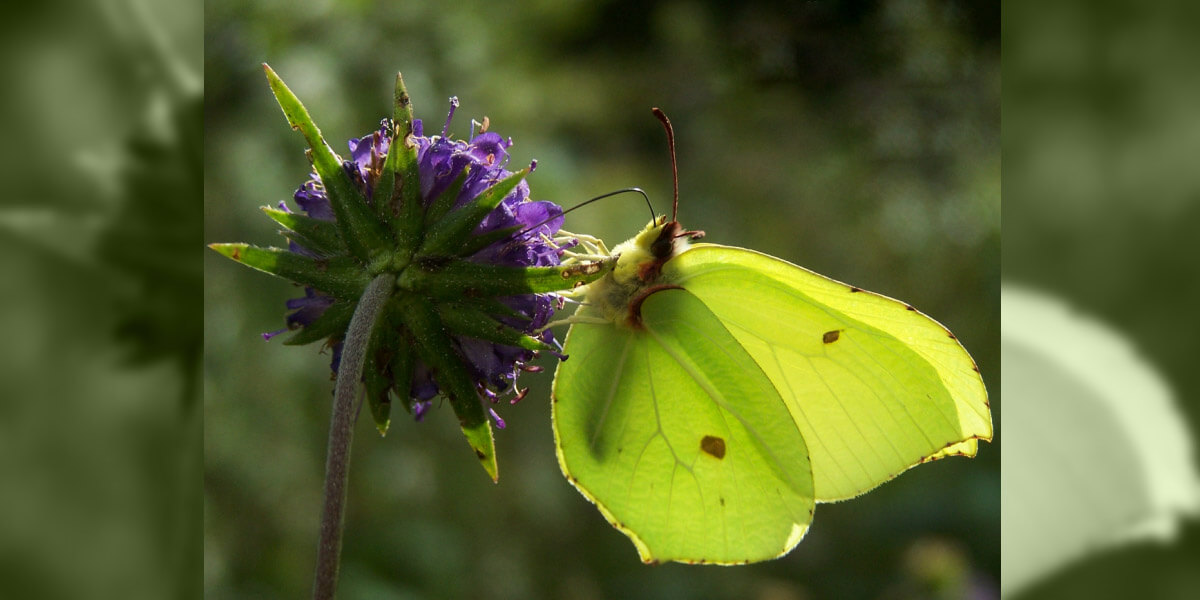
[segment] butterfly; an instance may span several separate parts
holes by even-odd
[[[618,529],[631,539],[644,562],[741,564],[780,557],[795,547],[809,530],[816,503],[843,500],[863,494],[917,464],[952,455],[975,456],[978,440],[991,440],[992,426],[986,391],[976,363],[950,331],[909,305],[823,276],[780,259],[742,248],[696,242],[703,232],[687,231],[677,222],[678,175],[672,220],[657,216],[638,235],[612,249],[617,263],[608,275],[575,291],[582,304],[571,319],[563,351],[569,358],[558,365],[553,384],[552,411],[558,459],[564,475]],[[664,114],[653,109],[666,128],[675,171],[673,131]]]

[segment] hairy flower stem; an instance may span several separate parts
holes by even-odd
[[[334,597],[340,563],[348,471],[358,389],[361,381],[365,356],[376,320],[394,289],[395,275],[384,273],[375,277],[365,290],[351,319],[346,335],[335,387],[327,456],[324,496],[313,595],[314,600],[328,600]]]

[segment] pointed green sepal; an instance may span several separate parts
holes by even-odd
[[[528,316],[496,298],[471,299],[469,304],[479,310],[496,318],[501,318],[506,317],[520,319],[527,319]]]
[[[467,303],[447,303],[438,306],[438,312],[446,328],[453,334],[505,345],[519,347],[532,351],[555,350],[552,347],[537,339],[526,334],[520,330],[499,322],[492,316]]]
[[[398,278],[398,285],[402,288],[426,294],[438,298],[476,298],[553,292],[565,290],[597,280],[613,268],[615,261],[609,260],[554,267],[513,267],[479,263],[458,259],[443,260],[419,259],[413,263],[421,268],[409,268]]]
[[[305,248],[327,256],[347,253],[348,249],[340,235],[337,226],[334,222],[315,218],[305,215],[264,206],[260,209],[272,219],[287,229],[285,235]]]
[[[512,174],[496,183],[465,205],[450,213],[428,229],[419,253],[430,256],[453,256],[458,254],[462,247],[466,245],[469,235],[501,202],[525,177],[530,172],[527,168]]]
[[[291,127],[302,132],[310,148],[309,157],[323,184],[331,206],[336,216],[336,223],[351,252],[361,259],[366,260],[370,254],[370,249],[391,246],[390,234],[385,231],[368,206],[365,197],[354,186],[342,166],[342,161],[328,145],[301,102],[270,67],[264,63],[263,67],[272,90]]]
[[[385,221],[390,222],[400,251],[414,252],[424,235],[423,208],[419,181],[416,145],[412,140],[414,118],[410,99],[400,73],[397,73],[394,91],[394,108],[393,121],[396,133],[389,148],[381,183],[377,189],[390,190],[386,207],[392,216]]]
[[[411,413],[411,392],[413,373],[416,361],[416,352],[410,339],[406,336],[396,347],[391,357],[391,363],[389,367],[393,382],[393,387],[405,410]],[[396,330],[401,330],[398,317]]]
[[[387,326],[386,312],[380,319],[372,334],[371,344],[368,350],[366,366],[363,373],[366,396],[372,417],[381,436],[386,436],[390,423],[391,396],[389,392],[393,383],[390,377],[391,355],[393,347],[393,329]]]
[[[460,424],[463,433],[481,465],[494,482],[498,482],[498,467],[494,445],[494,438],[490,421],[485,420],[481,423],[469,426],[460,419]]]
[[[390,427],[391,402],[390,387],[391,381],[372,369],[364,374],[367,399],[374,424],[381,437],[385,437]]]
[[[284,345],[304,345],[315,342],[325,340],[333,336],[340,338],[345,334],[357,303],[346,300],[336,302],[330,306],[317,318],[284,341]]]
[[[394,87],[394,93],[393,120],[401,136],[407,136],[413,133],[414,116],[410,98],[403,80],[402,75],[399,71],[396,76]]]
[[[393,197],[397,191],[397,180],[396,173],[389,167],[393,153],[403,152],[404,148],[398,148],[397,140],[401,138],[396,134],[396,129],[393,125],[390,135],[388,156],[384,159],[384,167],[380,172],[379,176],[374,185],[372,200],[377,217],[381,223],[388,224],[391,228],[393,220],[398,216],[397,207],[393,205]]]
[[[495,481],[498,476],[494,444],[490,423],[485,415],[481,398],[476,390],[471,376],[462,358],[455,349],[436,310],[432,304],[423,300],[411,297],[401,305],[402,320],[415,337],[414,345],[422,361],[433,371],[435,379],[442,393],[447,396],[470,446],[487,473]]]
[[[209,244],[210,248],[225,256],[252,268],[312,287],[336,298],[357,301],[371,278],[356,260],[348,256],[325,259],[314,259],[279,248],[262,248],[243,243],[226,243],[222,244]]]
[[[467,178],[468,174],[471,170],[471,165],[464,168],[447,189],[442,192],[430,205],[425,216],[425,224],[427,228],[438,222],[452,209],[460,194]]]
[[[463,246],[459,252],[459,256],[466,257],[470,256],[496,243],[507,240],[514,237],[518,232],[522,231],[523,226],[513,226],[492,231],[471,237],[469,241]]]

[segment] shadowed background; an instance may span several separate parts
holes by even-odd
[[[1200,374],[1195,367],[1200,351],[1200,314],[1196,309],[1200,288],[1200,245],[1195,231],[1200,224],[1200,172],[1194,167],[1200,146],[1200,81],[1195,72],[1197,5],[1189,2],[1134,3],[1073,1],[1052,3],[1009,2],[1004,9],[1004,157],[1005,233],[1003,257],[1003,281],[1039,290],[1072,308],[1076,315],[1102,324],[1128,344],[1130,352],[1157,374],[1174,394],[1175,424],[1193,440],[1186,456],[1195,478],[1200,417]],[[1019,598],[1194,598],[1200,591],[1200,525],[1192,515],[1171,544],[1139,543],[1118,548],[1096,547]],[[1066,451],[1103,474],[1100,483],[1124,488],[1122,494],[1141,494],[1146,467],[1140,464],[1132,477],[1105,452],[1087,453],[1084,445],[1074,444]],[[1104,416],[1097,404],[1075,418],[1075,426],[1091,437],[1103,430],[1092,426]],[[1009,491],[1011,462],[1005,457],[1005,553],[1010,552],[1008,526],[1026,516],[1009,512]],[[1146,397],[1156,390],[1134,390],[1121,399],[1147,414]],[[1095,440],[1108,452],[1122,444],[1115,435]],[[1097,374],[1124,369],[1124,364],[1091,364]],[[1011,434],[1006,441],[1010,449],[1030,439]],[[1015,417],[1020,397],[1009,393],[1009,408]],[[1011,326],[1006,306],[1005,328]]]
[[[202,419],[199,382],[201,335],[201,4],[187,1],[98,0],[26,4],[7,8],[0,38],[0,77],[5,82],[0,104],[5,140],[0,156],[4,193],[0,195],[0,326],[6,339],[0,357],[0,594],[4,598],[199,598],[202,560]]]
[[[440,131],[451,94],[463,102],[450,132],[465,138],[472,118],[490,117],[492,131],[514,138],[512,165],[540,162],[530,181],[533,197],[568,205],[631,184],[646,188],[660,213],[670,209],[670,171],[663,132],[648,110],[660,105],[675,124],[679,150],[682,224],[708,231],[708,241],[755,248],[846,282],[905,300],[949,326],[976,358],[999,413],[999,8],[996,4],[959,2],[748,2],[528,2],[444,6],[364,2],[293,9],[291,3],[209,1],[205,12],[205,241],[281,245],[282,239],[257,207],[287,199],[308,174],[301,136],[289,130],[266,85],[259,63],[268,62],[302,99],[336,151],[389,116],[392,79],[401,70],[427,134]],[[354,448],[341,588],[342,598],[605,597],[856,598],[993,597],[999,588],[999,443],[983,444],[977,459],[949,459],[920,467],[858,500],[819,506],[809,537],[783,560],[737,568],[641,565],[631,544],[562,478],[554,456],[548,406],[550,374],[524,377],[529,397],[502,412],[509,426],[497,434],[501,479],[494,486],[477,466],[446,406],[418,425],[398,414],[384,440],[361,417]],[[263,342],[258,333],[282,327],[285,300],[300,290],[210,253],[205,259],[205,590],[210,598],[287,598],[305,595],[311,582],[331,389],[327,353]],[[650,217],[636,196],[603,201],[568,216],[566,229],[598,235],[612,245],[634,235]]]

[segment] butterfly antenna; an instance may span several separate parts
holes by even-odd
[[[663,125],[666,132],[669,152],[671,161],[673,180],[673,198],[672,221],[677,221],[678,201],[679,197],[678,174],[673,129],[671,123],[663,111],[657,107],[653,107],[652,111],[655,116]]]
[[[635,187],[630,187],[606,193],[592,198],[575,205],[563,211],[560,215],[548,218],[536,224],[527,227],[513,234],[510,239],[522,235],[571,212],[590,204],[606,198],[626,193],[637,193],[643,196],[651,215],[652,222],[656,216],[650,200],[647,194],[641,188]]]
[[[672,222],[677,223],[677,218],[679,195],[679,182],[673,128],[668,118],[661,109],[655,107],[651,109],[655,116],[663,125],[666,132],[669,152],[671,161],[673,181],[673,199]],[[698,240],[704,237],[705,233],[699,230],[677,232],[673,237],[689,237],[693,240]]]
[[[642,195],[651,214],[651,221],[655,218],[654,210],[651,202],[647,194],[641,188],[635,187],[630,187],[603,194],[582,202],[564,211],[564,215],[575,210],[602,199],[626,193],[637,193]]]

